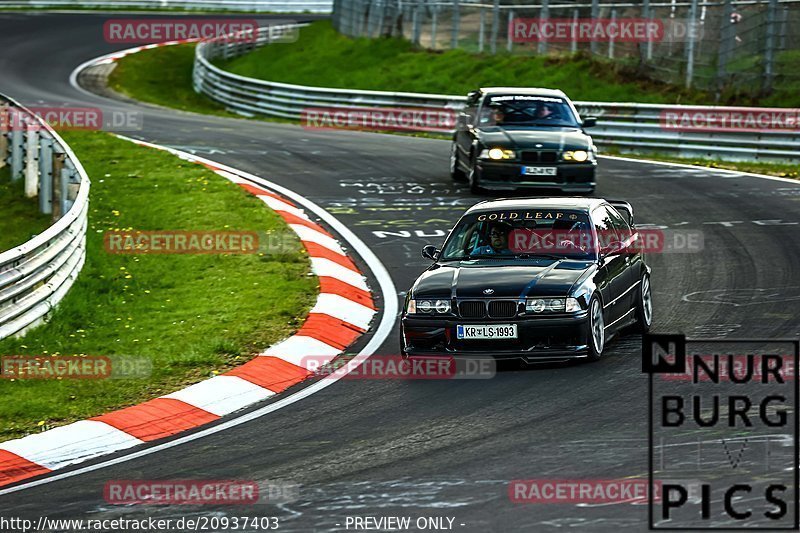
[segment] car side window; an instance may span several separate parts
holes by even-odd
[[[602,252],[608,250],[610,244],[621,240],[613,225],[613,219],[610,213],[607,209],[605,205],[604,204],[592,211],[591,217],[597,233],[599,250]]]
[[[605,206],[608,215],[610,220],[611,229],[613,229],[619,237],[621,241],[626,241],[632,236],[632,231],[629,225],[621,214],[611,206]]]

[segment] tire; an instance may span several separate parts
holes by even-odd
[[[401,325],[399,332],[399,344],[401,356],[403,360],[407,360],[409,357],[409,355],[406,349],[404,340],[404,336],[402,327]]]
[[[469,184],[471,193],[478,195],[486,193],[485,191],[479,184],[478,176],[476,168],[476,162],[474,157],[471,157],[468,179]]]
[[[636,332],[645,333],[649,331],[652,324],[653,311],[652,302],[652,296],[649,275],[644,274],[641,281],[635,306],[636,322],[634,328]]]
[[[588,361],[593,362],[600,360],[602,356],[605,346],[605,339],[606,341],[603,313],[603,308],[599,298],[594,295],[589,304],[589,315],[587,323],[587,327]]]
[[[450,163],[450,174],[453,181],[461,183],[465,183],[468,181],[468,177],[464,172],[459,166],[458,153],[458,149],[457,144],[454,140],[451,146]]]

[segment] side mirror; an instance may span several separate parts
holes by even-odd
[[[481,94],[482,93],[478,90],[472,90],[474,91],[470,91],[467,95],[467,104],[470,105],[474,105],[478,100]]]
[[[438,259],[440,252],[434,245],[425,245],[422,250],[422,257],[434,261]]]
[[[597,122],[597,118],[595,117],[587,117],[583,119],[582,125],[584,128],[596,126]]]

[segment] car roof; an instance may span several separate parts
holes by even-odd
[[[533,197],[529,198],[503,198],[492,200],[483,201],[471,207],[465,214],[503,210],[526,209],[563,209],[576,210],[588,212],[597,206],[606,202],[606,200],[599,198],[575,197],[556,197],[552,198]]]
[[[567,98],[565,93],[560,90],[541,88],[518,87],[486,87],[479,90],[484,94],[493,95],[497,95],[501,94],[506,95],[524,95],[543,96]]]

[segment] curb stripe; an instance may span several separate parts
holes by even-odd
[[[235,376],[221,375],[195,384],[163,397],[176,399],[197,407],[220,417],[267,398],[275,394],[271,391]]]
[[[350,324],[333,316],[321,313],[311,313],[302,328],[298,331],[298,335],[309,336],[342,350],[354,342],[365,330],[355,325]]]
[[[375,311],[376,310],[371,295],[368,291],[354,287],[338,279],[327,276],[320,276],[320,292],[323,293],[339,295]]]
[[[362,275],[358,272],[353,271],[325,258],[310,257],[313,272],[318,276],[324,276],[336,278],[354,287],[364,290],[369,290]]]
[[[23,458],[11,452],[4,450],[0,450],[0,486],[16,482],[31,477],[51,472],[51,470]]]
[[[320,232],[324,234],[328,234],[320,226],[306,218],[302,218],[290,213],[283,211],[275,211],[288,225],[292,226],[296,225],[305,226],[309,228]]]
[[[188,429],[217,420],[219,416],[179,400],[168,398],[157,398],[147,402],[89,419],[100,421],[136,437],[145,442],[167,437]]]
[[[144,443],[137,438],[100,421],[84,420],[39,433],[29,435],[23,438],[2,443],[2,448],[50,470],[55,470],[62,467],[77,463],[102,455]]]
[[[277,357],[269,356],[259,356],[248,362],[224,374],[236,376],[268,389],[277,394],[309,377],[312,373],[307,370]]]
[[[297,208],[294,204],[288,200],[280,197],[280,196],[245,182],[234,182],[251,194],[257,196],[268,196],[272,198],[276,199],[291,206],[292,207]],[[224,172],[219,170],[215,172],[227,178],[226,176],[221,173]]]
[[[302,241],[310,257],[324,259],[331,261],[360,275],[360,272],[351,259],[345,255],[342,255],[327,248],[317,243],[309,241]]]
[[[310,313],[319,313],[326,314],[339,319],[360,328],[366,330],[370,322],[375,311],[370,308],[343,297],[336,294],[321,293],[316,304]]]

